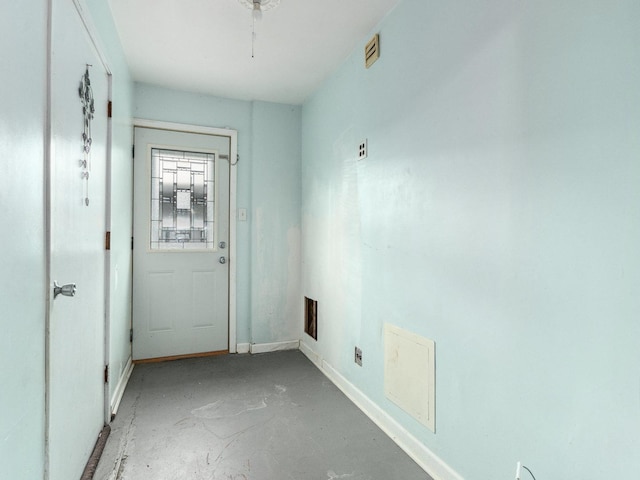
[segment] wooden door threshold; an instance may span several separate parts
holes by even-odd
[[[92,480],[96,471],[99,462],[111,430],[110,425],[105,425],[99,435],[90,458],[88,460],[80,480]]]
[[[157,363],[171,361],[194,358],[198,358],[216,356],[224,355],[229,354],[229,350],[221,350],[219,351],[205,352],[190,354],[179,355],[153,358],[145,359],[134,360],[133,363],[138,364]]]

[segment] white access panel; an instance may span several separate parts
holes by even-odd
[[[388,398],[435,433],[435,345],[434,341],[399,328],[390,324],[385,324],[384,331],[384,382],[385,394]]]

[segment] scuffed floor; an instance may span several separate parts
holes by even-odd
[[[297,350],[259,355],[233,355],[136,366],[121,405],[95,476],[95,480],[179,480],[316,480],[351,479],[355,480],[430,479],[428,475],[403,452]]]

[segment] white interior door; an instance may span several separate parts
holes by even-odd
[[[227,136],[201,134],[137,127],[135,133],[134,190],[133,311],[133,360],[225,351],[229,349],[229,181],[231,139]]]
[[[95,50],[81,18],[71,0],[52,3],[51,125],[50,198],[48,214],[50,225],[49,268],[51,284],[77,284],[75,296],[64,296],[73,292],[70,286],[55,298],[52,291],[49,304],[47,445],[48,475],[49,480],[79,479],[104,423],[104,408],[105,248],[104,244],[108,83],[108,74]],[[93,96],[94,117],[86,126],[79,87],[88,70],[90,85],[84,82],[87,99]],[[92,138],[90,149],[86,153],[83,132]]]

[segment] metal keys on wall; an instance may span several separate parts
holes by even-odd
[[[92,142],[91,129],[91,120],[93,119],[95,111],[95,106],[88,69],[91,65],[87,64],[85,72],[81,79],[79,90],[79,94],[81,101],[84,120],[84,130],[82,134],[83,144],[83,159],[80,160],[80,165],[82,169],[81,177],[85,182],[85,195],[84,202],[87,207],[89,204],[89,177],[91,166],[91,159],[90,154]]]

